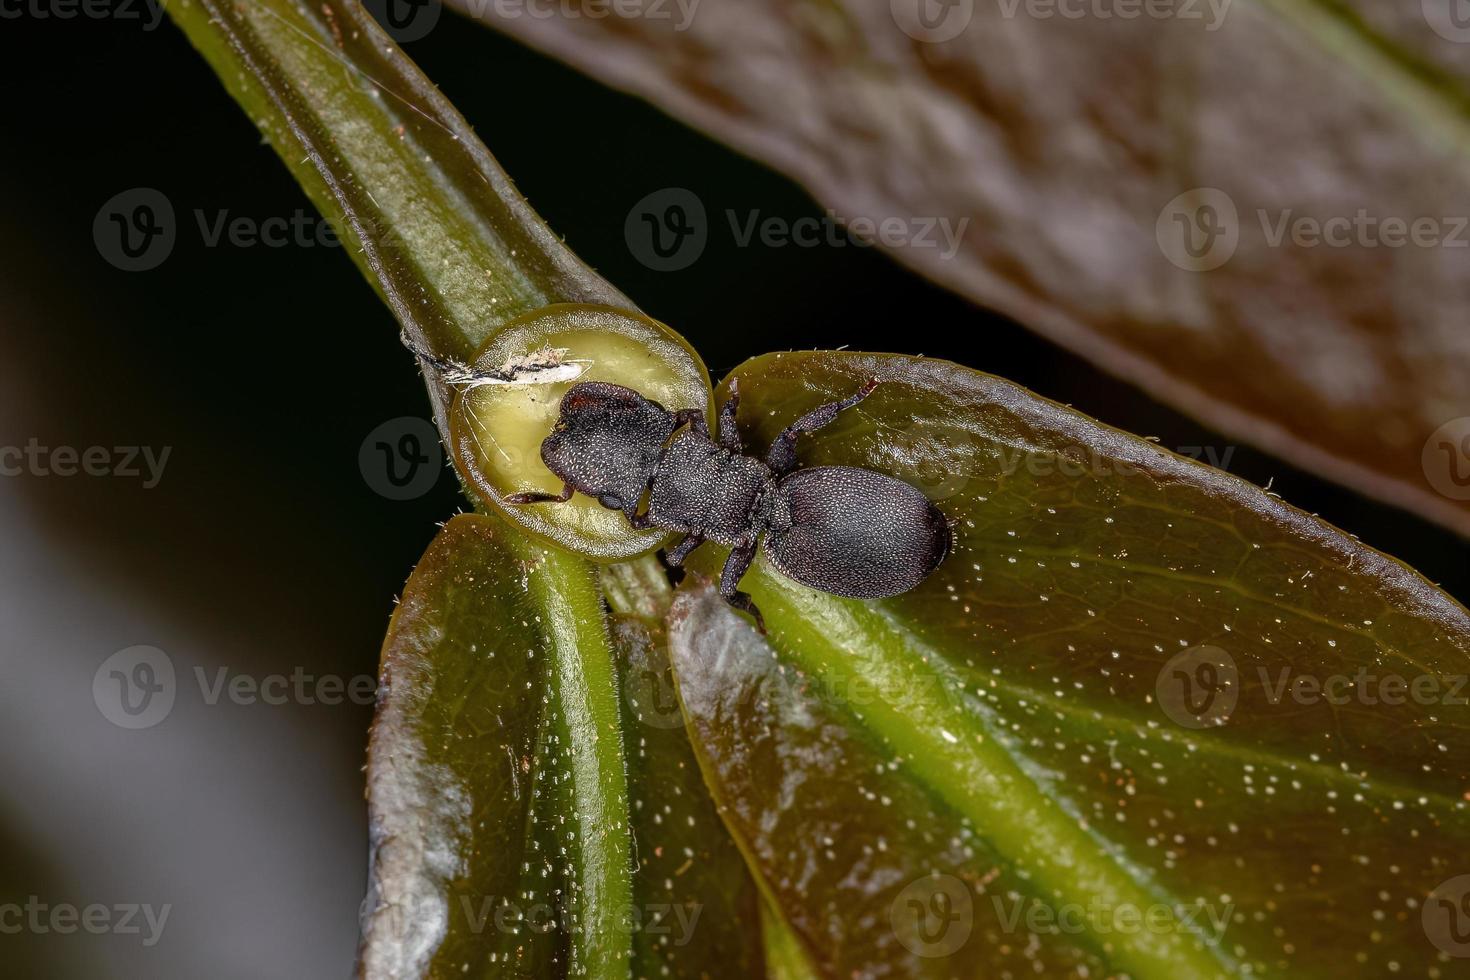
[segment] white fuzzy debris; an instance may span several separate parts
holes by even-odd
[[[509,358],[497,370],[478,372],[475,378],[466,382],[468,388],[484,385],[520,385],[543,384],[572,381],[581,376],[590,364],[589,360],[567,360],[568,349],[547,347],[522,356]]]
[[[574,381],[584,373],[592,362],[588,360],[567,358],[568,349],[548,347],[519,356],[510,358],[497,368],[479,368],[457,362],[440,362],[441,376],[446,383],[470,389],[485,386],[520,386],[546,384]]]

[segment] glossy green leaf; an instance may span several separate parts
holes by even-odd
[[[361,975],[368,979],[505,975],[626,977],[631,949],[633,897],[627,794],[612,653],[607,641],[599,589],[587,563],[552,549],[542,549],[491,518],[462,514],[444,527],[410,579],[385,641],[380,672],[380,697],[369,748],[368,789],[372,851],[370,890],[364,908]]]
[[[738,368],[744,436],[760,446],[801,413],[879,376],[878,391],[800,447],[804,464],[868,465],[921,485],[956,524],[956,552],[916,591],[874,604],[808,591],[760,564],[745,581],[771,628],[769,645],[696,580],[675,605],[670,649],[705,773],[785,920],[824,975],[1230,977],[1459,976],[1470,953],[1470,734],[1467,725],[1470,614],[1408,569],[1252,486],[1090,420],[1005,382],[942,361],[817,351],[765,356]],[[694,564],[711,575],[721,555],[706,547]]]
[[[532,976],[648,977],[763,976],[759,944],[751,941],[758,912],[751,880],[707,793],[684,731],[664,651],[657,580],[624,568],[614,573],[613,601],[623,610],[608,637],[598,583],[585,562],[538,546],[491,518],[462,514],[445,526],[411,577],[383,648],[379,705],[367,760],[373,857],[360,960],[365,978]]]

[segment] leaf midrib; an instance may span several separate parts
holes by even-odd
[[[976,745],[952,732],[949,740],[933,733],[935,729],[965,733],[975,728],[957,722],[974,717],[939,699],[926,705],[925,725],[914,725],[914,717],[880,700],[864,710],[862,724],[906,760],[904,769],[936,797],[964,816],[1006,856],[1028,865],[1029,879],[1060,898],[1081,889],[1081,881],[1088,880],[1100,908],[1179,906],[1158,881],[1142,873],[1115,844],[1087,827],[1079,826],[1067,811],[1066,801],[1049,794],[1038,779],[1030,760],[1018,758],[1006,741],[987,732]],[[785,655],[804,662],[811,673],[871,668],[874,651],[887,662],[885,669],[909,678],[946,662],[869,609],[784,582],[759,562],[746,582],[764,610]],[[1237,966],[1231,954],[1182,922],[1172,936],[1104,937],[1091,918],[1088,942],[1106,959],[1128,971],[1139,980],[1232,976]],[[885,634],[889,642],[867,640],[874,632]],[[842,646],[834,637],[852,637],[853,643]]]

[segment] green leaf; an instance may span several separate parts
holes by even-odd
[[[918,590],[882,603],[862,603],[808,590],[759,564],[745,582],[772,628],[769,645],[697,580],[686,587],[672,614],[671,652],[703,767],[731,826],[791,930],[824,975],[1127,975],[1136,979],[1232,976],[1450,976],[1469,948],[1448,927],[1470,885],[1470,735],[1464,721],[1470,614],[1405,567],[1252,486],[1094,422],[1005,382],[942,361],[817,351],[761,357],[738,368],[746,442],[761,447],[801,413],[881,377],[874,395],[802,444],[803,463],[876,467],[924,488],[956,524],[956,550]],[[712,575],[718,554],[696,554],[695,565]]]
[[[379,704],[369,747],[369,805],[373,858],[361,956],[362,976],[372,978],[481,976],[516,971],[539,976],[625,977],[632,946],[627,916],[634,908],[628,806],[613,658],[605,632],[600,593],[587,563],[556,550],[537,547],[496,520],[464,514],[448,523],[415,570],[392,621],[382,656]]]
[[[658,620],[666,599],[648,562],[595,575],[588,563],[480,516],[451,520],[411,579],[383,651],[383,689],[368,766],[373,861],[360,968],[363,977],[725,975],[897,975],[1123,973],[1136,978],[1277,974],[1450,975],[1462,954],[1452,916],[1465,898],[1467,756],[1459,690],[1470,644],[1466,612],[1404,568],[1252,488],[973,372],[929,360],[813,353],[761,359],[743,368],[746,419],[763,442],[800,412],[879,374],[889,383],[803,450],[806,460],[876,466],[923,486],[959,524],[958,550],[921,590],[882,604],[860,604],[805,590],[758,566],[747,582],[773,627],[771,647],[692,576],[671,616],[670,648],[695,756],[670,712]],[[681,346],[577,262],[537,221],[469,130],[355,4],[193,2],[169,8],[325,211],[347,232],[358,260],[412,338],[440,356],[492,358],[532,353],[495,346],[511,337],[551,336],[569,309],[628,319]],[[1372,670],[1378,702],[1317,700],[1296,679],[1321,682]],[[674,356],[674,379],[696,404],[705,392],[697,358]],[[1385,703],[1384,673],[1413,681],[1408,703]],[[443,380],[430,379],[441,427],[455,408]],[[603,541],[602,557],[623,557],[649,545]],[[597,334],[616,362],[620,327]],[[603,594],[619,616],[610,635]]]
[[[637,17],[497,17],[475,0],[449,0],[450,5],[626,90],[794,177],[853,228],[861,218],[897,259],[939,283],[1017,320],[1222,431],[1256,443],[1301,466],[1470,534],[1470,493],[1454,479],[1469,428],[1470,350],[1463,342],[1470,80],[1455,0],[1385,3],[1374,0],[1181,0],[1140,8],[1037,2],[827,2],[805,5],[796,17],[785,0],[669,5]],[[1186,252],[1185,228],[1208,261],[1199,263]]]

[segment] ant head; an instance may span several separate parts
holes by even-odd
[[[541,457],[549,469],[577,491],[599,499],[604,506],[625,511],[635,509],[653,474],[663,447],[675,429],[675,417],[663,406],[626,387],[604,382],[581,382],[569,389],[560,403],[560,416],[552,432],[542,443]]]

